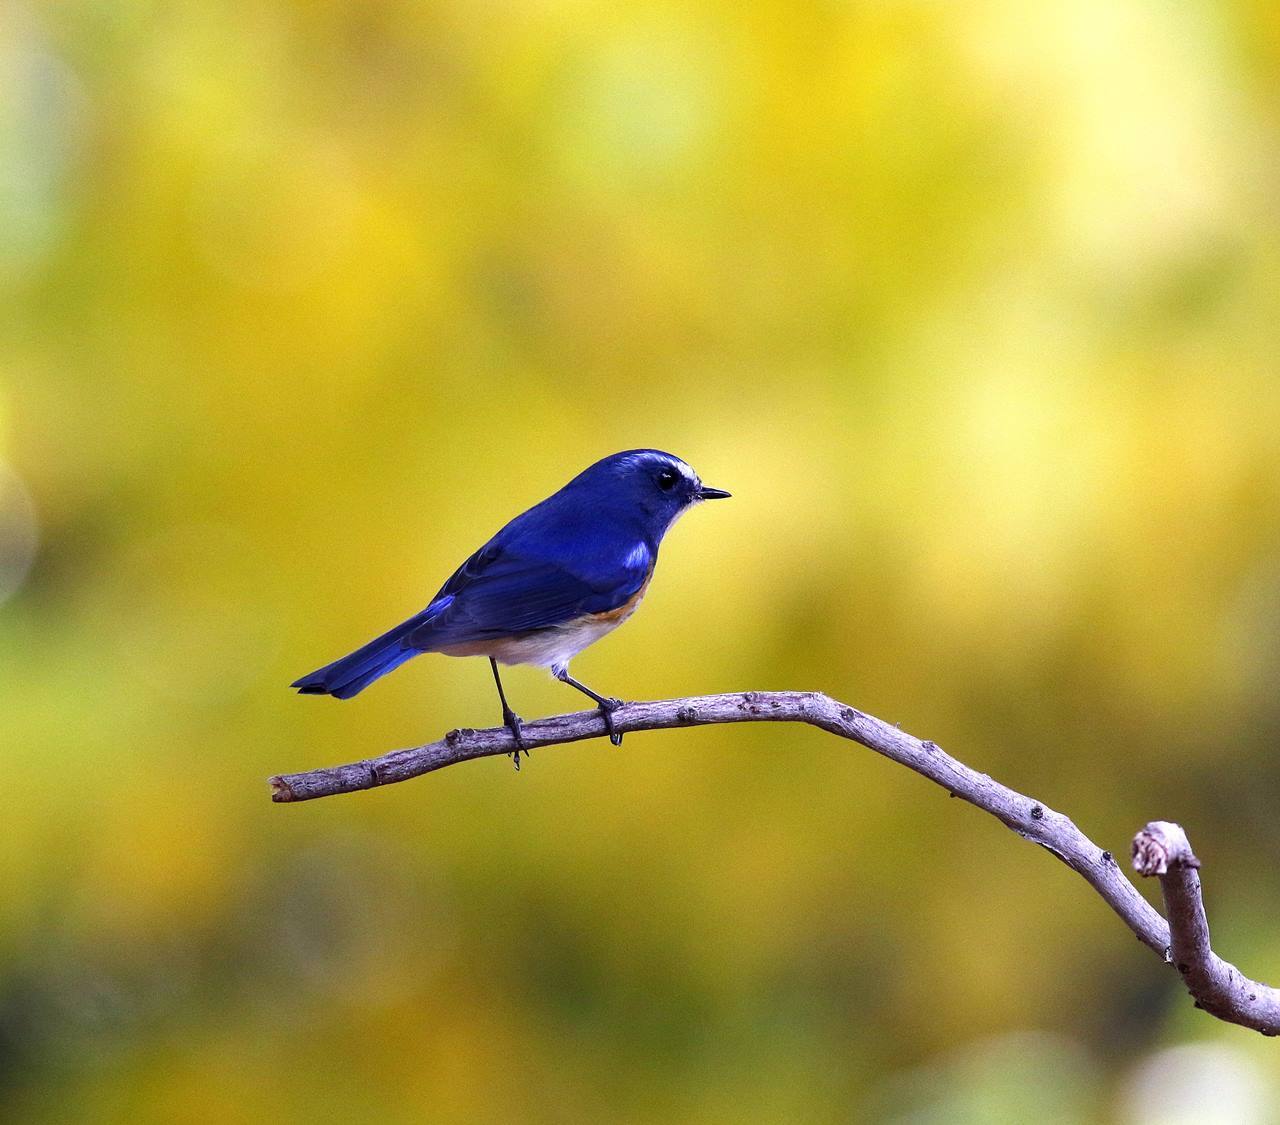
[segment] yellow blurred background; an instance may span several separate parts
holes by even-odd
[[[504,758],[463,765],[401,786],[289,808],[268,803],[267,775],[363,757],[499,719],[485,662],[420,658],[349,703],[294,697],[286,684],[409,615],[498,526],[603,454],[638,445],[671,449],[736,498],[696,512],[672,533],[643,611],[574,665],[586,683],[630,699],[768,687],[819,689],[892,721],[1061,810],[1117,855],[1148,818],[1182,820],[1201,856],[1216,944],[1254,976],[1280,981],[1280,440],[1280,12],[1264,0],[933,0],[685,5],[666,3],[71,3],[0,7],[0,1115],[14,1121],[699,1122],[1278,1121],[1280,1057],[1274,1044],[1195,1012],[1176,980],[1067,869],[905,771],[809,729],[742,727],[650,734],[537,752],[518,776]],[[525,717],[578,709],[581,700],[537,670],[515,669],[507,686]]]

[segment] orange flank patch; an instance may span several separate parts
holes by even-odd
[[[597,614],[590,615],[590,620],[597,622],[622,624],[634,611],[643,597],[651,580],[653,571],[651,567],[648,577],[634,595],[621,605],[614,609]]]
[[[500,643],[492,638],[446,646],[433,650],[445,655],[459,657],[482,655],[487,656],[493,653],[496,645]]]

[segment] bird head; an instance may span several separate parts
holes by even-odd
[[[731,493],[704,485],[696,472],[686,462],[672,454],[653,449],[641,449],[621,452],[601,460],[583,472],[573,483],[599,492],[613,503],[624,501],[642,517],[658,538],[690,507],[705,500],[728,498]]]

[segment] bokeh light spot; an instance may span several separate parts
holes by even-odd
[[[87,119],[87,100],[76,76],[61,59],[44,49],[35,38],[20,31],[21,21],[15,20],[6,28],[0,25],[0,283],[20,279],[50,251],[64,225],[63,209],[67,177],[81,146]]]
[[[1259,1067],[1245,1052],[1222,1044],[1197,1043],[1171,1047],[1152,1054],[1136,1067],[1123,1094],[1119,1120],[1127,1125],[1259,1125],[1276,1120],[1277,1105],[1273,1090]]]

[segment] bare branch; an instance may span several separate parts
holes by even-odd
[[[1181,826],[1165,821],[1151,822],[1135,836],[1132,848],[1135,869],[1142,875],[1159,877],[1170,929],[1170,957],[1199,1007],[1224,1020],[1246,1026],[1272,1036],[1280,1033],[1280,990],[1250,980],[1212,951],[1198,870],[1200,865]]]
[[[613,713],[614,727],[622,733],[737,722],[794,722],[807,724],[866,747],[940,785],[953,795],[989,813],[1022,837],[1041,846],[1083,877],[1146,946],[1177,966],[1199,1006],[1222,1019],[1274,1035],[1280,1032],[1280,991],[1250,981],[1210,951],[1195,859],[1180,828],[1165,822],[1153,822],[1134,840],[1135,863],[1144,874],[1159,874],[1173,930],[1124,875],[1111,852],[1100,849],[1063,814],[964,765],[930,741],[919,740],[892,725],[817,692],[747,692],[625,704]],[[513,752],[517,746],[509,730],[503,727],[480,730],[454,730],[438,741],[359,762],[270,778],[273,801],[294,802],[368,789],[405,780],[464,761]],[[605,736],[605,726],[598,710],[561,715],[523,724],[525,745],[534,749]]]

